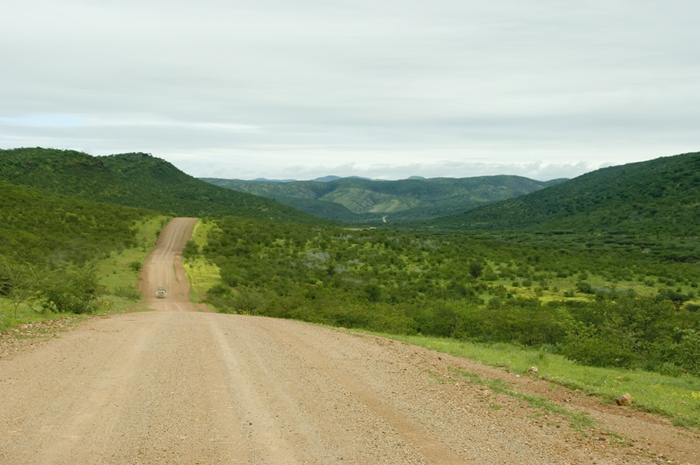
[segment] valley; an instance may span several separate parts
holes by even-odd
[[[598,463],[654,464],[669,460],[685,463],[698,462],[698,434],[674,427],[653,416],[606,405],[530,377],[506,373],[462,359],[376,337],[286,320],[202,312],[190,302],[179,256],[195,220],[177,219],[165,228],[153,252],[144,263],[143,289],[151,311],[92,319],[57,338],[0,360],[0,392],[4,401],[0,407],[0,460],[4,463],[239,463],[243,464],[316,463],[435,463],[589,464]],[[170,287],[167,299],[151,297],[154,283],[165,283]],[[553,408],[538,398],[562,404]],[[567,426],[576,417],[577,428]]]
[[[0,447],[2,463],[51,463],[52,456],[73,463],[169,463],[182,455],[186,462],[295,463],[660,463],[697,463],[700,377],[700,241],[697,234],[700,153],[685,154],[599,170],[579,177],[535,186],[531,193],[503,190],[529,180],[500,177],[473,180],[475,190],[457,195],[454,181],[414,179],[395,184],[359,179],[328,179],[312,188],[329,190],[325,201],[307,197],[307,213],[274,200],[218,187],[183,173],[168,163],[142,152],[95,157],[79,152],[37,148],[0,150],[0,332],[0,373],[3,398],[16,399],[0,409],[6,441]],[[484,182],[508,197],[501,200],[484,195]],[[614,399],[629,392],[633,405],[619,408]],[[442,204],[432,182],[449,186]],[[352,222],[339,222],[345,212],[356,208]],[[158,286],[167,288],[166,299],[154,298]],[[484,199],[488,204],[471,204],[467,197]],[[300,191],[310,185],[281,183]]]

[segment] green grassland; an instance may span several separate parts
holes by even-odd
[[[203,302],[206,296],[207,291],[220,282],[220,269],[210,261],[203,257],[199,252],[207,243],[207,239],[211,230],[215,227],[214,221],[207,221],[199,220],[195,226],[192,236],[185,249],[183,255],[183,265],[188,282],[190,286],[190,299],[194,302]]]
[[[683,374],[673,376],[649,371],[585,366],[553,353],[506,343],[483,344],[460,340],[421,336],[402,336],[376,333],[379,335],[445,353],[478,361],[491,366],[503,368],[514,373],[525,374],[534,366],[538,367],[537,376],[572,389],[578,389],[585,393],[598,396],[612,404],[621,394],[630,393],[634,401],[631,408],[661,414],[670,418],[678,425],[700,427],[700,377]]]
[[[147,219],[135,227],[135,245],[121,250],[99,260],[96,265],[96,273],[98,277],[98,281],[103,293],[101,297],[108,309],[122,309],[136,305],[141,301],[142,296],[139,290],[139,275],[143,262],[154,246],[160,232],[170,219],[170,217],[158,216]]]

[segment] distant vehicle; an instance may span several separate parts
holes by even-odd
[[[166,296],[166,289],[163,287],[158,287],[158,289],[156,291],[156,297],[159,298],[165,298]]]

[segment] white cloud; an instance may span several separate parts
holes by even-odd
[[[428,1],[402,0],[333,2],[264,0],[231,2],[212,0],[97,3],[80,0],[30,0],[0,5],[0,55],[4,61],[0,89],[0,147],[45,146],[82,149],[101,154],[143,150],[171,161],[192,174],[225,173],[231,177],[314,177],[331,173],[391,178],[404,175],[451,176],[457,173],[490,173],[495,170],[535,177],[566,177],[609,163],[624,163],[697,150],[700,145],[700,33],[695,23],[700,4],[687,0],[671,2],[593,1],[566,5],[551,0],[482,2],[447,0]]]

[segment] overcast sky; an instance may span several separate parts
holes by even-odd
[[[0,148],[36,146],[82,150],[94,155],[140,151],[168,160],[187,173],[198,177],[306,179],[329,175],[398,179],[415,175],[461,177],[495,174],[516,174],[542,180],[576,176],[601,167],[700,150],[700,3],[696,0],[616,0],[572,2],[541,0],[366,0],[126,0],[101,2],[76,0],[25,0],[1,2],[0,12]]]

